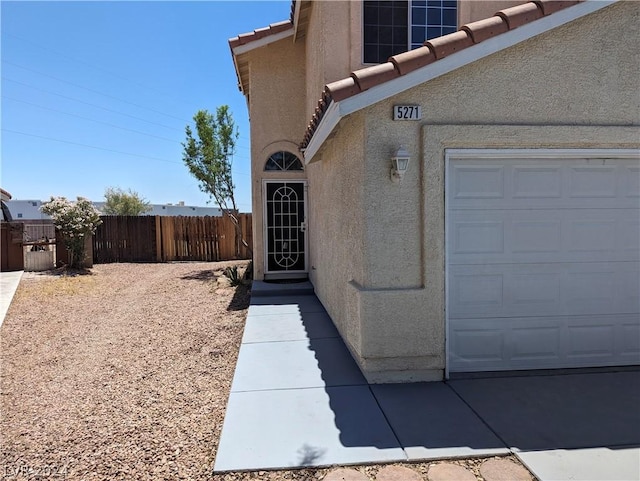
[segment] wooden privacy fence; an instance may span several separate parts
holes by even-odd
[[[206,261],[218,261],[250,258],[250,252],[242,245],[231,220],[227,217],[187,217],[149,216],[101,216],[103,223],[99,226],[93,238],[93,263],[130,262]],[[249,246],[252,242],[251,214],[239,214],[238,218],[244,238]]]

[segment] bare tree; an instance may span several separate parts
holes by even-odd
[[[195,135],[190,126],[185,126],[186,140],[183,144],[183,160],[190,172],[198,181],[201,191],[210,195],[218,205],[224,214],[230,218],[234,225],[239,239],[252,255],[252,250],[245,240],[238,219],[238,210],[234,195],[234,186],[232,176],[232,164],[238,132],[228,105],[222,105],[216,109],[215,115],[205,110],[198,111],[193,118],[196,130]]]

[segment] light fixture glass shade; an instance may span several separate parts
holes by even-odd
[[[406,171],[408,167],[408,165],[409,159],[405,157],[396,157],[396,170],[401,171]]]
[[[400,146],[400,148],[396,151],[395,155],[391,158],[392,162],[392,167],[391,174],[392,180],[396,181],[400,181],[407,170],[410,159],[410,156],[408,152],[404,147]]]

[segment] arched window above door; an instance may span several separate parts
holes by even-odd
[[[287,151],[279,151],[272,154],[266,162],[264,171],[303,171],[304,169],[303,164],[297,156]]]

